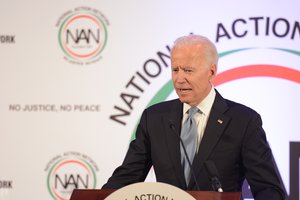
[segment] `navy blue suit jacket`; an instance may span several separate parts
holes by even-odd
[[[275,166],[271,150],[267,142],[265,133],[262,127],[262,121],[260,115],[253,110],[245,106],[225,99],[216,91],[216,96],[198,152],[195,156],[192,165],[200,190],[212,190],[210,179],[207,171],[204,166],[205,160],[211,160],[215,163],[224,192],[229,192],[240,191],[244,180],[246,178],[250,186],[255,199],[270,200],[284,199],[284,190]],[[120,188],[129,184],[144,181],[152,165],[153,166],[157,181],[167,183],[178,187],[185,190],[198,190],[193,177],[187,187],[185,182],[183,169],[180,160],[180,142],[179,138],[182,120],[183,105],[178,99],[160,103],[147,108],[143,113],[136,134],[136,139],[131,142],[123,164],[115,170],[112,176],[102,188]]]

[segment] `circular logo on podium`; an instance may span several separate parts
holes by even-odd
[[[115,199],[122,200],[144,199],[151,199],[160,200],[164,199],[173,200],[196,200],[192,196],[183,190],[174,186],[165,183],[153,182],[143,182],[141,183],[137,183],[126,186],[116,191],[108,196],[105,200],[117,200]]]

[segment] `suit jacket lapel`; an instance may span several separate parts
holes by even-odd
[[[172,106],[168,115],[166,115],[163,119],[163,123],[165,127],[164,127],[166,131],[165,137],[166,135],[166,142],[170,157],[172,163],[175,168],[175,172],[178,177],[179,183],[180,184],[182,188],[186,188],[185,180],[184,175],[183,169],[181,163],[180,142],[180,138],[179,140],[180,135],[182,116],[183,109],[183,105],[178,99]]]
[[[200,170],[203,166],[203,164],[207,159],[217,143],[229,121],[230,121],[230,117],[226,116],[224,113],[228,108],[228,107],[225,101],[217,91],[216,92],[216,97],[212,107],[211,111],[201,143],[199,147],[198,153],[195,156],[192,167],[195,173],[195,176],[198,177]],[[193,188],[195,184],[195,183],[192,177],[188,188]],[[202,178],[197,178],[198,180]]]

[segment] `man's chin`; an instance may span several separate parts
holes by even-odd
[[[183,103],[189,104],[189,103],[188,99],[181,97],[179,97],[179,100]]]
[[[196,103],[191,101],[190,99],[179,97],[179,100],[183,103],[185,103],[191,106],[191,107],[196,106],[198,105]]]

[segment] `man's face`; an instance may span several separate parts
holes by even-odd
[[[186,103],[192,106],[197,106],[208,94],[212,86],[211,82],[215,76],[216,70],[216,66],[211,64],[205,60],[205,57],[201,50],[204,47],[198,47],[194,45],[193,46],[189,45],[190,46],[179,46],[175,47],[172,51],[171,57],[172,75],[172,79],[175,90],[181,102]]]

